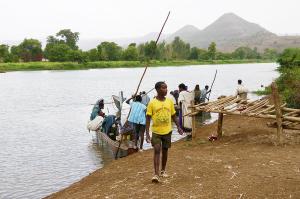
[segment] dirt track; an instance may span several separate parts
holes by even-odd
[[[208,141],[207,136],[216,132],[216,123],[199,128],[196,140],[175,142],[170,149],[167,170],[170,177],[164,179],[158,184],[152,184],[150,180],[153,174],[152,158],[153,158],[152,150],[141,152],[113,162],[102,169],[98,170],[66,189],[52,195],[48,198],[291,198],[300,198],[300,131],[285,131],[285,146],[274,146],[276,139],[275,135],[276,129],[268,128],[265,123],[269,120],[229,116],[224,118],[224,137],[220,140],[213,142]]]

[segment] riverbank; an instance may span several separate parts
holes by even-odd
[[[198,65],[221,64],[231,64],[254,63],[271,63],[275,61],[271,60],[251,59],[249,60],[217,60],[203,61],[183,60],[165,61],[151,60],[149,63],[137,61],[104,61],[83,63],[69,62],[35,62],[13,63],[0,63],[0,72],[17,71],[23,71],[44,70],[80,70],[89,69],[112,68],[129,68],[144,67],[148,64],[150,67],[167,66],[173,66],[194,65]]]
[[[267,119],[262,119],[232,116],[225,116],[224,121],[224,136],[220,141],[208,142],[207,137],[216,132],[216,122],[199,128],[197,134],[197,139],[189,142],[181,141],[173,144],[170,150],[167,168],[170,177],[164,179],[158,184],[152,184],[150,180],[153,174],[152,158],[153,158],[152,150],[142,152],[114,161],[109,165],[92,173],[80,181],[63,190],[48,197],[49,198],[261,198],[265,197],[272,198],[296,198],[300,196],[299,184],[300,180],[300,161],[299,157],[300,131],[285,131],[285,147],[274,147],[276,129],[266,127]]]

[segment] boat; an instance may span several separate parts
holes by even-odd
[[[133,138],[129,134],[133,132],[126,133],[130,136],[122,136],[125,138],[121,140],[123,141],[117,140],[117,135],[119,134],[121,125],[121,118],[122,105],[125,100],[123,96],[123,92],[120,92],[119,96],[113,95],[112,97],[114,101],[114,103],[118,110],[115,116],[115,122],[110,129],[111,130],[107,133],[104,132],[103,128],[98,129],[100,130],[95,131],[96,133],[97,143],[102,147],[108,147],[112,153],[113,157],[118,158],[124,157],[133,153],[137,151],[137,150],[133,148],[134,144],[133,143],[130,139],[126,139],[129,137]]]

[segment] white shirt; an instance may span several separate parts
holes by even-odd
[[[191,109],[187,108],[192,105],[191,104],[192,100],[194,100],[194,92],[182,91],[179,94],[178,103],[182,102],[182,115],[183,115],[187,114],[191,112]],[[192,117],[188,116],[184,116],[186,117],[183,117],[183,127],[192,129]]]

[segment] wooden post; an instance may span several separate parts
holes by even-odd
[[[196,115],[193,114],[192,119],[192,139],[195,139],[196,137]],[[194,101],[191,101],[191,105],[193,108],[192,109],[192,113],[196,111],[195,107],[193,106],[195,105]]]
[[[272,91],[272,95],[274,102],[275,110],[276,114],[277,130],[277,141],[279,145],[281,145],[283,140],[282,132],[283,134],[282,120],[283,116],[282,115],[280,99],[278,92],[278,90],[277,86],[275,82],[274,81],[271,85]]]
[[[223,118],[223,113],[219,113],[218,116],[218,123],[217,132],[218,136],[217,134],[218,138],[220,138],[222,137],[222,132]]]

